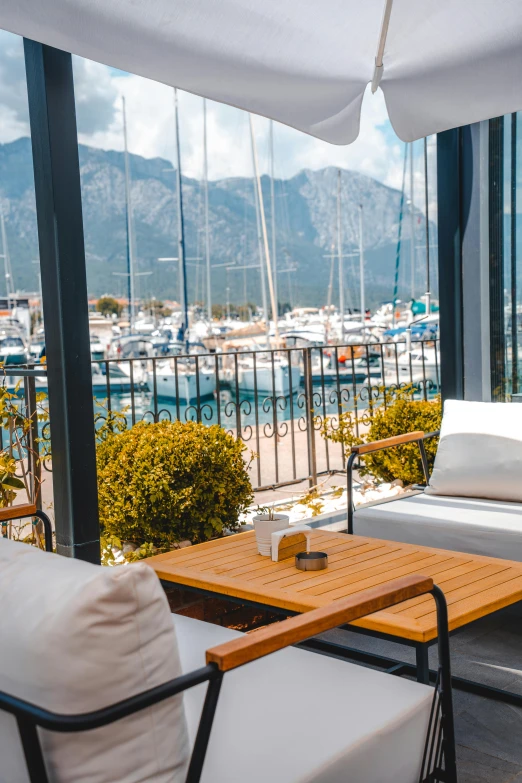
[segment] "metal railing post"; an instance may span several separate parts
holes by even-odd
[[[310,486],[317,486],[317,466],[314,423],[313,392],[312,365],[311,358],[311,348],[306,348],[303,350],[304,372],[305,395],[306,407],[307,441],[309,476],[309,482]]]
[[[36,506],[39,511],[42,507],[41,488],[41,462],[39,456],[39,441],[37,407],[35,377],[30,376],[25,379],[26,391],[27,415],[31,422],[29,435],[28,468],[32,496],[30,499]]]

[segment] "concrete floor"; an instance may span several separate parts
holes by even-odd
[[[455,690],[453,694],[454,702],[459,783],[507,783],[513,781],[522,782],[522,709]],[[477,622],[451,636],[452,671],[456,675],[522,694],[522,603]],[[324,636],[345,644],[414,663],[415,659],[414,651],[399,645],[337,630]],[[430,667],[435,668],[437,664],[436,647],[430,650]]]

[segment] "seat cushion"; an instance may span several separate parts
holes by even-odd
[[[354,533],[363,536],[422,545],[513,560],[522,562],[522,504],[473,498],[451,497],[422,494],[396,499],[386,502],[357,508],[354,517]]]
[[[522,406],[509,403],[489,403],[454,400],[445,401],[440,438],[430,483],[426,491],[430,494],[491,499],[522,502]]]
[[[201,783],[311,783],[417,783],[433,694],[432,688],[339,660],[293,648],[289,648],[226,674],[223,682]],[[205,649],[241,635],[237,632],[173,614],[183,669],[186,672],[205,664]],[[202,685],[185,692],[185,702],[190,738],[194,742],[206,687]]]
[[[38,550],[30,545],[0,539],[0,690],[59,713],[84,713],[104,707],[179,676],[181,669],[175,634],[167,601],[154,570],[144,564],[113,568],[105,568]],[[40,733],[50,780],[54,783],[139,783],[181,783],[184,779],[189,747],[182,695],[106,727],[78,734]],[[14,717],[0,711],[0,782],[5,783],[27,783],[28,778]]]

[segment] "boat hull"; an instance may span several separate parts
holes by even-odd
[[[156,387],[158,397],[171,400],[179,399],[185,402],[190,402],[198,399],[198,390],[200,399],[207,398],[213,396],[215,388],[215,373],[199,371],[199,390],[196,374],[191,374],[179,373],[176,381],[176,374],[163,372],[158,368],[156,376]],[[153,377],[149,377],[148,384],[150,390],[154,389]]]
[[[288,396],[299,391],[301,376],[301,371],[298,365],[276,365],[272,368],[271,364],[265,365],[258,364],[254,375],[254,367],[250,368],[238,367],[238,386],[240,390],[253,394],[257,391],[260,394],[280,396]]]

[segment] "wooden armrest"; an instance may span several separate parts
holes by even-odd
[[[433,579],[419,575],[411,575],[394,580],[384,586],[380,586],[363,591],[353,596],[337,600],[326,606],[312,610],[267,627],[207,650],[206,655],[207,664],[215,663],[221,671],[225,672],[258,659],[276,651],[383,609],[429,592],[433,589]]]
[[[424,438],[424,431],[417,431],[392,437],[369,443],[351,446],[351,452],[361,455],[394,446],[412,442],[418,441]]]
[[[2,522],[36,515],[37,509],[35,504],[23,504],[7,508],[0,509],[0,522]]]

